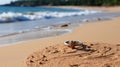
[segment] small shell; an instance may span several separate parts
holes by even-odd
[[[71,41],[69,40],[67,41],[66,42],[65,40],[64,45],[69,46],[71,42],[72,41],[76,42],[75,43],[75,45],[79,45],[84,43],[83,42],[78,40],[71,40]]]

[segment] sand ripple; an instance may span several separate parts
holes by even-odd
[[[120,65],[120,44],[115,44],[99,43],[92,43],[84,42],[84,44],[86,47],[87,48],[83,48],[80,46],[76,46],[75,49],[72,49],[68,47],[63,45],[64,44],[54,45],[56,46],[51,46],[47,47],[42,50],[39,50],[30,55],[26,60],[26,63],[28,67],[119,67]]]

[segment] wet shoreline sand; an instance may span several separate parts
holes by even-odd
[[[0,36],[0,44],[1,44],[0,46],[9,46],[9,45],[21,42],[26,41],[37,39],[50,37],[55,36],[61,35],[64,34],[62,35],[72,32],[72,28],[73,29],[76,27],[81,26],[85,24],[90,23],[98,22],[98,23],[102,21],[112,20],[112,19],[117,17],[120,16],[120,13],[118,12],[114,12],[112,13],[102,13],[87,15],[82,17],[81,15],[80,18],[81,16],[80,20],[78,15],[77,17],[74,17],[78,19],[77,20],[71,21],[70,20],[64,23],[56,24],[48,26],[37,28],[37,27],[31,30],[21,31],[14,33],[9,34]]]

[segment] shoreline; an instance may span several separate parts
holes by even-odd
[[[120,17],[118,17],[111,20],[107,20],[93,23],[88,23],[82,26],[74,28],[72,32],[72,33],[67,34],[59,36],[52,37],[43,39],[40,39],[28,41],[16,44],[10,46],[0,47],[0,55],[1,53],[0,60],[1,58],[0,62],[0,66],[3,67],[27,67],[25,61],[26,61],[26,57],[32,53],[33,52],[39,49],[41,50],[42,49],[45,47],[54,45],[63,44],[64,41],[69,40],[80,40],[84,42],[95,42],[99,43],[98,42],[102,43],[106,42],[104,43],[115,43],[113,44],[118,43],[119,45],[120,41],[119,33],[120,34],[119,28],[120,29],[119,23],[120,23],[119,21]]]
[[[89,9],[89,10],[98,10],[98,11],[100,10],[100,11],[105,11],[105,12],[120,12],[120,10],[119,10],[120,6],[108,6],[108,7],[105,7],[105,6],[100,6],[100,7],[99,6],[45,6],[45,7],[54,7],[54,8],[73,8],[74,9],[75,8],[75,9]],[[98,7],[99,7],[99,8]],[[118,9],[117,9],[118,8]]]
[[[1,45],[0,45],[0,47],[12,46],[12,45],[19,44],[19,43],[28,42],[28,41],[32,41],[32,40],[40,40],[40,39],[46,39],[51,37],[61,36],[62,35],[68,34],[71,33],[71,30],[65,29],[63,30],[61,29],[61,31],[55,31],[55,32],[53,31],[54,34],[50,33],[50,32],[46,32],[49,33],[50,35],[46,35],[45,34],[44,35],[37,38],[37,37],[33,37],[29,39],[24,39],[24,37],[23,36],[25,36],[26,37],[23,32],[22,34],[10,35],[10,36],[6,36],[5,39],[0,39],[2,41],[3,40],[3,41],[8,39],[12,39],[13,38],[14,39],[18,35],[18,36],[22,36],[23,38],[22,40],[19,40],[19,37],[18,40],[12,42],[10,41],[10,42],[9,41],[8,42],[6,42]],[[31,35],[31,36],[35,34],[31,34],[33,31],[29,33],[26,33],[26,34],[29,34],[27,36],[30,36]],[[40,34],[38,32],[40,32],[40,31],[37,31],[35,33]],[[22,35],[23,34],[23,36]],[[60,30],[60,29],[59,29]],[[52,31],[52,30],[51,31]],[[29,37],[28,38],[29,38]],[[1,43],[1,42],[0,43]]]
[[[91,23],[98,22],[98,23],[102,21],[112,20],[113,19],[117,17],[118,16],[120,16],[120,13],[114,13],[116,14],[112,13],[101,13],[99,14],[87,15],[83,17],[83,19],[76,20],[74,21],[70,21],[65,23],[55,24],[49,26],[41,27],[43,28],[38,28],[31,30],[27,31],[23,31],[10,34],[2,36],[0,36],[0,42],[1,46],[0,47],[8,45],[7,46],[14,44],[18,44],[17,43],[26,41],[39,39],[50,37],[57,36],[61,36],[63,33],[63,35],[65,34],[69,34],[70,30],[71,30],[82,25],[84,26],[86,23]],[[65,27],[61,27],[63,26],[65,25]],[[80,17],[82,17],[81,15]],[[46,30],[48,31],[45,31]],[[53,34],[54,33],[56,34]]]
[[[49,26],[41,28],[35,29],[30,31],[26,31],[18,32],[6,35],[0,36],[0,45],[1,43],[0,47],[6,46],[10,46],[14,44],[22,43],[22,42],[34,40],[46,38],[52,37],[66,35],[64,34],[69,34],[74,31],[72,30],[77,27],[84,26],[85,24],[97,22],[98,23],[102,21],[113,20],[111,19],[116,18],[114,17],[110,19],[108,19],[102,18],[101,20],[91,21],[87,19],[83,20],[81,20],[83,21],[79,23],[79,22],[72,23],[68,22],[70,23],[65,23],[54,25]],[[34,37],[29,37],[32,36]],[[40,35],[42,36],[39,36]]]

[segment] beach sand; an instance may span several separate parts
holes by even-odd
[[[103,6],[99,7],[93,6],[94,7],[88,6],[55,6],[55,7],[59,8],[57,7],[64,8],[75,8],[73,9],[78,8],[86,9],[95,10],[100,10],[110,12],[120,12],[120,7],[118,6],[106,7],[101,7]]]
[[[28,57],[26,63],[28,66],[29,67],[119,67],[120,65],[120,44],[114,44],[98,43],[92,43],[84,42],[84,46],[87,46],[83,48],[83,47],[79,45],[80,46],[77,46],[73,49],[72,49],[68,47],[63,44],[47,47],[45,49],[37,51],[38,52],[35,52]]]
[[[74,58],[70,56],[67,57],[65,61],[65,62],[63,62],[64,58],[53,59],[50,61],[54,61],[59,62],[59,60],[63,61],[61,63],[66,63],[68,61],[69,61],[66,65],[73,63],[72,66],[68,66],[71,67],[76,67],[80,65],[81,63],[77,63],[78,59],[79,61],[82,60],[83,62],[83,63],[87,63],[88,61],[88,65],[90,64],[92,67],[93,63],[91,61],[93,60],[95,62],[101,62],[96,65],[101,65],[104,58],[105,57],[103,56],[108,57],[105,62],[105,65],[119,65],[120,63],[120,56],[119,52],[120,48],[119,46],[120,42],[120,17],[110,20],[102,21],[101,21],[98,23],[88,23],[82,26],[74,28],[73,32],[68,34],[53,37],[45,38],[34,40],[23,42],[18,43],[13,45],[0,47],[0,67],[27,67],[26,61],[27,62],[28,60],[28,63],[30,59],[26,59],[29,57],[35,52],[35,57],[43,50],[41,49],[45,50],[44,48],[49,46],[56,47],[57,51],[60,47],[63,50],[64,47],[65,49],[66,47],[66,51],[70,51],[70,55],[80,54],[83,52],[79,50],[74,50],[78,52],[74,52],[72,49],[68,50],[67,49],[69,49],[68,47],[64,46],[63,42],[67,40],[80,40],[84,42],[85,42],[86,45],[90,46],[90,44],[93,44],[93,46],[94,47],[90,48],[95,50],[97,51],[90,54],[92,55],[86,54],[82,57],[85,57],[82,59],[77,56]],[[120,7],[112,7],[108,9],[108,7],[103,9],[103,6],[101,9],[98,7],[96,7],[92,9],[96,9],[105,10],[111,12],[120,12]],[[49,65],[45,64],[46,66],[44,67],[50,67],[48,66],[55,63],[50,62],[52,63],[47,64]],[[53,56],[50,56],[50,58],[57,56],[58,57],[57,55]],[[64,64],[60,66],[61,67],[65,67]],[[88,52],[82,51],[84,52],[82,53],[90,53]],[[60,56],[63,56],[64,54],[60,54]],[[92,59],[91,60],[91,55],[94,58]],[[94,57],[100,57],[100,58],[98,59]],[[53,67],[59,67],[58,65]],[[84,64],[82,66],[83,67],[85,67]],[[55,49],[51,49],[49,50],[53,50]],[[65,54],[65,56],[67,56],[67,54]],[[30,67],[34,67],[36,66],[32,66]],[[72,58],[69,60],[67,59]],[[51,45],[55,45],[55,46],[53,46]],[[56,45],[60,45],[58,46],[56,46]],[[101,55],[103,57],[101,58]],[[107,62],[110,61],[112,61],[111,62]],[[113,60],[114,63],[112,63]],[[56,65],[58,63],[54,64]],[[89,6],[88,9],[90,8]],[[98,44],[97,46],[95,45]],[[65,52],[60,52],[63,53]],[[55,53],[58,54],[60,53]],[[93,56],[96,55],[98,56]],[[110,54],[110,59],[109,57]],[[86,6],[85,8],[87,8]],[[54,55],[53,53],[52,55]],[[49,57],[48,55],[47,57]],[[90,56],[90,60],[89,59]],[[39,59],[38,57],[37,59]],[[77,58],[77,62],[76,60]],[[91,63],[89,63],[90,61]],[[105,51],[107,52],[104,52]]]

